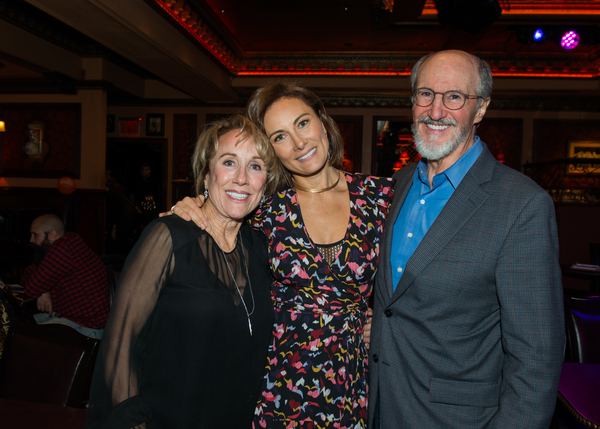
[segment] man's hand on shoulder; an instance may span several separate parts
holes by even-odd
[[[41,295],[37,298],[37,308],[41,311],[50,315],[48,316],[52,316],[52,301],[50,296],[50,292],[46,292]]]

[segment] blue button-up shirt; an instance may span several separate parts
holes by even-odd
[[[413,183],[400,212],[394,226],[391,261],[394,291],[404,271],[406,264],[457,187],[483,151],[483,146],[479,138],[475,135],[475,141],[472,147],[464,154],[449,168],[433,177],[433,185],[430,189],[427,173],[427,164],[421,160],[416,168],[413,179]]]

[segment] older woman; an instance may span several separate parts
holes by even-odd
[[[338,168],[343,158],[343,142],[336,124],[327,114],[319,98],[308,89],[278,80],[257,90],[249,101],[248,116],[265,132],[285,170],[283,185],[260,209],[252,221],[253,226],[264,231],[269,245],[268,257],[274,281],[273,292],[275,319],[264,383],[254,422],[254,428],[364,428],[366,424],[367,389],[366,377],[367,357],[363,335],[368,301],[377,267],[379,243],[393,190],[390,179],[341,172]],[[207,225],[192,199],[187,199],[175,206],[177,213],[202,225]]]
[[[273,317],[270,293],[271,280],[267,260],[265,236],[243,223],[246,216],[256,209],[264,193],[271,193],[277,180],[274,170],[274,155],[268,142],[252,123],[241,115],[212,124],[199,138],[193,158],[196,187],[208,198],[201,210],[209,223],[205,231],[175,216],[155,220],[146,229],[128,258],[120,280],[96,366],[86,427],[91,428],[245,428],[250,427],[263,376]]]

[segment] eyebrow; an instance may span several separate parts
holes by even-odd
[[[294,121],[293,124],[295,125],[305,116],[311,114],[308,112],[300,114]],[[278,130],[276,131],[275,131],[268,136],[269,141],[270,139],[273,135],[284,131],[282,130]]]
[[[220,159],[227,156],[232,156],[237,158],[238,156],[238,155],[234,153],[231,153],[227,152],[229,153],[224,153],[218,158]],[[259,156],[254,156],[250,159],[258,159],[262,160],[263,159]]]

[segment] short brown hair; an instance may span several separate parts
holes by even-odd
[[[195,189],[196,195],[200,194],[204,187],[204,181],[210,170],[210,162],[213,158],[218,150],[219,138],[231,131],[235,130],[239,130],[238,141],[237,139],[236,144],[248,138],[253,138],[258,154],[265,164],[267,171],[267,180],[265,186],[265,195],[271,195],[275,190],[280,180],[280,175],[276,157],[273,148],[262,131],[253,123],[247,117],[240,115],[235,115],[219,120],[207,125],[199,137],[197,141],[192,159],[192,166],[195,182]]]
[[[264,123],[265,112],[276,102],[281,99],[299,99],[312,108],[323,124],[326,131],[329,143],[329,164],[337,168],[341,166],[343,159],[344,148],[342,136],[335,122],[326,112],[323,104],[319,97],[310,90],[295,83],[282,80],[276,80],[268,83],[256,90],[252,95],[248,103],[247,110],[247,115],[250,120],[257,124],[263,132],[265,132]],[[284,168],[281,169],[284,176],[282,185],[288,186],[292,186],[291,174]]]

